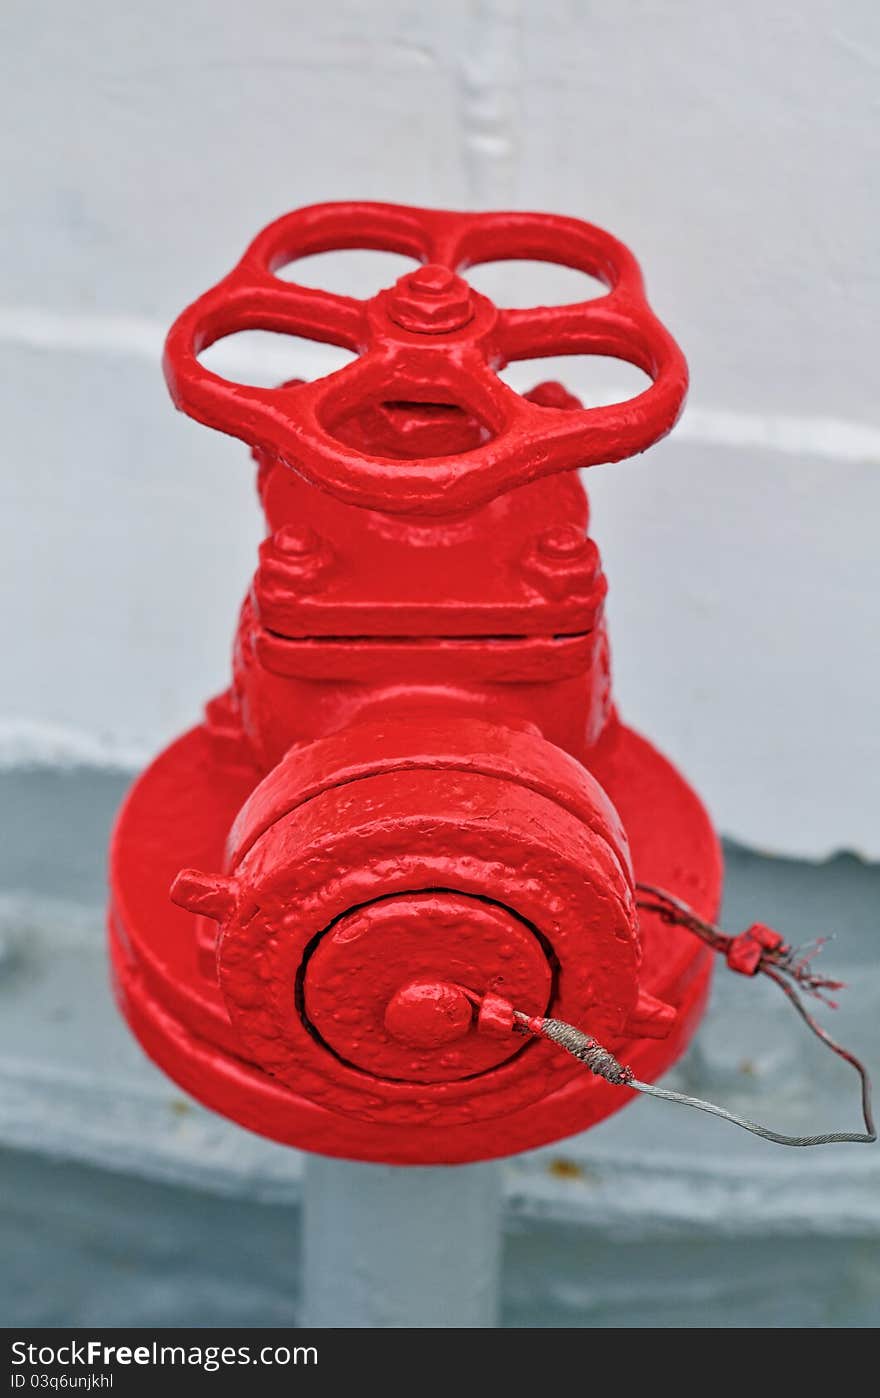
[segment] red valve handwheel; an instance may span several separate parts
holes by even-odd
[[[672,429],[687,390],[687,367],[678,346],[649,309],[637,261],[623,245],[604,231],[577,219],[530,213],[465,214],[374,203],[343,202],[311,206],[286,215],[260,233],[232,272],[184,312],[168,334],[165,373],[175,404],[192,417],[281,457],[303,475],[347,502],[384,511],[442,514],[473,507],[528,481],[567,469],[618,460],[644,450]],[[467,453],[412,461],[366,455],[342,442],[333,429],[369,407],[392,402],[453,404],[481,423],[489,439]],[[579,353],[616,356],[651,376],[653,385],[633,399],[609,406],[576,410],[541,406],[522,397],[498,378],[497,371],[513,360]],[[310,383],[266,389],[233,383],[204,368],[197,356],[216,340],[254,328],[335,344],[359,354],[355,363]],[[610,290],[602,297],[573,304],[505,310],[468,286],[457,273],[480,262],[520,258],[560,263],[599,278]],[[306,255],[358,246],[409,255],[425,265],[367,301],[281,280],[277,269]]]

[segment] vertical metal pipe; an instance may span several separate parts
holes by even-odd
[[[491,1328],[497,1324],[501,1241],[501,1166],[495,1162],[467,1166],[410,1168],[372,1165],[307,1156],[304,1191],[304,1260],[302,1325],[340,1328]]]

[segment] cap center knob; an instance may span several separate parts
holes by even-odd
[[[395,1040],[410,1047],[422,1049],[436,1048],[464,1037],[469,1031],[473,1022],[473,1009],[464,991],[458,986],[448,982],[425,979],[410,981],[398,989],[387,1004],[384,1016],[384,1024],[387,1031]]]

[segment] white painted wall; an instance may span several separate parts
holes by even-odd
[[[255,229],[290,206],[328,198],[363,197],[442,205],[540,207],[588,217],[628,240],[645,264],[655,305],[686,349],[694,372],[691,406],[674,438],[641,460],[591,473],[595,527],[610,573],[618,695],[626,715],[676,757],[700,786],[726,833],[768,848],[815,856],[842,846],[880,855],[877,801],[879,420],[876,404],[878,7],[870,0],[743,0],[729,7],[688,0],[622,0],[614,5],[558,0],[446,0],[442,6],[410,0],[151,0],[6,0],[2,15],[0,342],[3,439],[0,654],[7,660],[0,702],[0,755],[138,760],[195,717],[202,699],[224,682],[235,610],[252,566],[258,522],[245,449],[173,414],[157,368],[162,332],[183,305],[229,267]],[[598,382],[575,360],[567,379],[595,402]]]

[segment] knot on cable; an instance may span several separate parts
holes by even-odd
[[[748,977],[763,973],[772,979],[787,978],[784,988],[788,994],[796,985],[834,1009],[836,1004],[827,993],[843,988],[843,982],[831,979],[815,971],[811,963],[828,939],[822,936],[809,945],[797,948],[788,945],[779,933],[762,923],[756,923],[737,936],[731,936],[712,923],[699,916],[691,907],[667,891],[645,883],[637,883],[637,907],[657,916],[666,923],[687,929],[713,950],[725,956],[729,968]]]
[[[757,974],[765,962],[781,958],[789,954],[790,950],[779,933],[762,923],[754,923],[747,930],[732,938],[726,952],[727,965],[736,972],[749,976]]]

